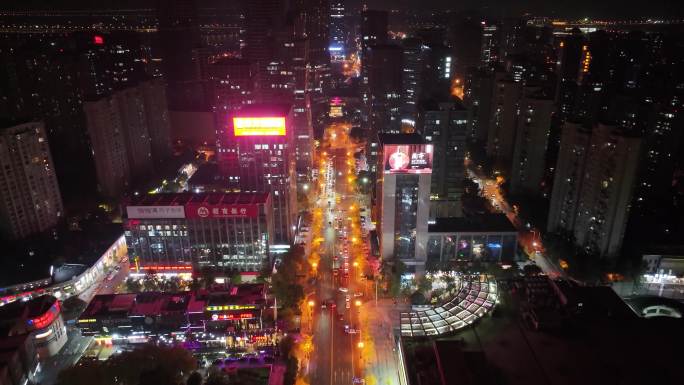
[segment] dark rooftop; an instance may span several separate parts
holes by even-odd
[[[200,186],[211,185],[215,184],[220,183],[219,172],[217,163],[205,163],[201,165],[189,180],[188,183],[191,186]]]
[[[425,140],[417,133],[390,134],[382,133],[378,135],[379,141],[382,144],[396,144],[400,145],[417,144],[425,144]]]
[[[50,278],[50,266],[54,266],[57,272],[62,264],[69,264],[90,266],[99,259],[104,252],[124,233],[121,224],[114,224],[92,223],[88,222],[81,225],[84,230],[71,230],[61,229],[57,231],[56,236],[52,233],[41,234],[30,237],[23,241],[0,244],[2,251],[2,258],[0,258],[0,288]]]
[[[189,203],[224,204],[254,204],[265,203],[268,197],[268,192],[263,193],[202,193],[198,194],[192,193],[172,193],[150,194],[133,197],[127,206],[183,206]]]
[[[458,232],[518,232],[504,214],[485,214],[472,217],[460,217],[436,218],[435,223],[428,225],[428,232],[433,233]]]
[[[291,104],[250,104],[243,107],[239,110],[234,112],[234,116],[250,117],[253,116],[288,116],[290,112],[291,108]]]

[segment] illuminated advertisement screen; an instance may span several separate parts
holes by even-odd
[[[392,174],[395,173],[431,173],[433,154],[433,145],[429,144],[395,145],[390,144],[384,146],[383,159],[384,172]]]
[[[282,136],[286,135],[286,128],[285,117],[234,117],[233,122],[234,134],[236,137],[241,136]]]
[[[186,218],[196,219],[199,218],[239,218],[258,217],[258,205],[252,204],[219,204],[189,203],[185,205],[185,212]]]

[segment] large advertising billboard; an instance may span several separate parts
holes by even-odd
[[[286,136],[286,122],[285,117],[233,117],[233,124],[234,134],[236,137],[241,136]]]
[[[258,216],[258,205],[252,204],[216,204],[216,205],[201,203],[189,203],[185,205],[186,217],[191,219],[206,218],[250,218]]]
[[[126,208],[128,219],[180,219],[185,218],[184,206],[129,206]]]
[[[386,144],[383,150],[383,168],[385,173],[413,173],[417,174],[422,173],[432,173],[433,145],[429,144],[420,144],[402,145]]]

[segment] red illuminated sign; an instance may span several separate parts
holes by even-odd
[[[99,45],[100,45],[104,44],[104,40],[102,36],[98,35],[95,35],[93,39],[94,44]]]
[[[216,321],[227,320],[250,319],[254,318],[254,315],[251,313],[242,313],[240,314],[213,314],[212,316],[212,320]]]
[[[28,324],[36,329],[41,329],[46,327],[50,325],[56,318],[59,314],[60,308],[59,303],[57,300],[50,308],[47,312],[40,316],[39,317],[28,320]]]
[[[285,117],[234,117],[233,120],[234,136],[282,136],[286,135],[286,130]]]
[[[200,203],[189,203],[185,205],[185,217],[194,219],[201,218],[237,218],[258,217],[258,205],[250,204],[224,204],[212,205]]]
[[[383,150],[384,154],[383,160],[384,170],[385,173],[431,173],[433,153],[433,146],[430,144],[418,144],[416,145],[385,145]]]
[[[141,266],[140,269],[143,270],[156,270],[175,271],[191,271],[193,267],[189,266]]]

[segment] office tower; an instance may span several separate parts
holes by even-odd
[[[295,222],[296,212],[296,182],[294,148],[294,135],[292,125],[292,108],[288,105],[275,105],[253,104],[232,112],[225,130],[219,131],[218,146],[218,157],[219,169],[229,185],[238,188],[242,193],[269,192],[273,203],[274,229],[274,237],[273,244],[286,245],[292,241],[293,231],[292,226]]]
[[[468,69],[479,65],[481,61],[482,37],[482,29],[481,20],[470,15],[464,14],[451,21],[447,29],[447,35],[448,45],[451,50],[451,55],[453,56],[452,71],[457,77],[463,77]]]
[[[94,101],[83,102],[83,107],[93,155],[95,162],[97,178],[100,192],[107,197],[114,198],[120,196],[128,186],[131,177],[126,148],[126,143],[117,99],[109,97]]]
[[[222,113],[241,108],[242,105],[254,103],[253,92],[255,80],[255,66],[246,60],[238,58],[220,58],[206,67],[205,79],[210,83],[212,106],[215,112]]]
[[[111,98],[115,100],[114,103],[118,108],[126,153],[128,160],[128,164],[131,170],[131,177],[136,178],[145,177],[151,175],[153,170],[153,163],[151,153],[151,143],[147,123],[147,114],[142,93],[140,87],[132,87],[114,93]]]
[[[197,4],[196,0],[156,0],[156,11],[159,24],[157,32],[165,78],[169,86],[169,108],[173,110],[185,110],[195,104],[204,104],[203,95],[197,81],[199,77],[196,66],[193,60],[193,50],[201,46]]]
[[[428,47],[422,44],[422,40],[415,38],[407,38],[402,41],[402,48],[403,52],[402,57],[403,70],[402,75],[402,95],[401,116],[402,130],[405,125],[412,129],[415,127],[418,101],[422,92],[423,75],[425,66],[425,58],[427,53]]]
[[[378,198],[376,202],[378,206],[376,212],[380,214],[380,243],[381,257],[386,260],[396,259],[406,264],[408,272],[422,274],[425,270],[427,237],[430,200],[431,172],[433,156],[433,146],[427,143],[416,133],[410,134],[379,134],[379,140],[383,155],[379,157],[378,172],[382,174],[377,183]]]
[[[343,1],[339,0],[331,0],[330,3],[329,28],[330,44],[329,48],[331,62],[344,60],[347,50],[347,45],[349,33],[347,29],[348,26],[345,11],[345,5]]]
[[[430,218],[462,216],[462,206],[461,197],[463,193],[463,182],[465,178],[465,168],[464,164],[466,133],[468,112],[459,100],[444,102],[431,101],[424,102],[421,106],[419,125],[419,130],[426,143],[433,145],[432,176],[430,194]]]
[[[636,180],[641,140],[628,134],[616,127],[599,123],[589,131],[576,124],[567,124],[563,130],[549,213],[548,227],[549,231],[566,231],[573,235],[576,243],[587,251],[603,257],[615,257],[620,251],[628,218],[634,185]]]
[[[482,31],[480,62],[480,66],[486,67],[493,63],[497,63],[500,58],[500,35],[499,26],[496,24],[483,22]]]
[[[328,50],[330,42],[329,35],[330,37],[330,6],[328,0],[304,0],[304,11],[306,14],[306,36],[309,41],[309,52],[311,63],[315,66],[329,66],[330,60],[330,54]]]
[[[553,100],[537,90],[526,88],[524,92],[528,93],[521,100],[519,104],[519,113],[517,119],[517,129],[515,135],[514,149],[512,161],[512,169],[510,175],[510,193],[537,195],[541,193],[541,183],[544,175],[546,154],[554,107]]]
[[[172,146],[170,134],[170,125],[165,82],[161,79],[154,79],[140,83],[139,88],[142,95],[147,128],[151,147],[151,154],[153,163],[159,171],[172,154]]]
[[[486,149],[487,156],[493,160],[495,167],[505,168],[507,170],[513,155],[513,148],[517,118],[518,103],[521,95],[522,85],[519,83],[509,79],[497,79],[492,94],[492,109],[489,122]]]
[[[361,42],[362,50],[364,53],[369,46],[387,43],[388,35],[387,37],[388,29],[388,14],[386,11],[376,10],[364,10],[361,15]]]
[[[493,108],[492,99],[496,80],[503,75],[499,72],[495,73],[484,69],[481,69],[474,72],[468,83],[467,94],[470,95],[464,99],[469,104],[470,114],[468,131],[468,137],[480,143],[486,143],[489,135],[489,126]]]
[[[403,80],[402,71],[402,59],[403,51],[400,46],[390,45],[372,45],[366,52],[364,60],[368,81],[368,98],[367,103],[370,107],[371,118],[371,128],[377,132],[398,133],[400,129],[400,110]]]
[[[35,233],[45,231],[56,225],[63,215],[63,206],[46,134],[43,122],[31,122],[8,127],[0,128],[0,223],[2,223],[2,231],[10,238],[22,238]]]

